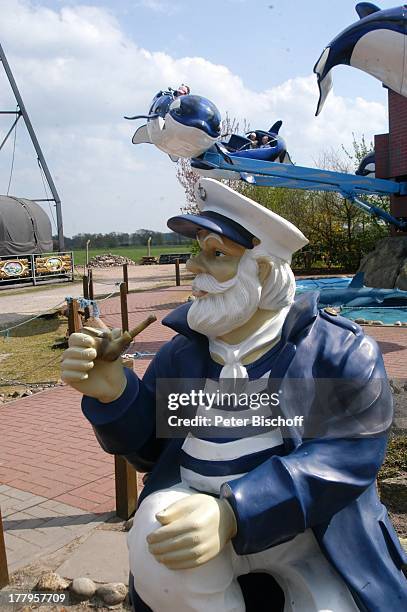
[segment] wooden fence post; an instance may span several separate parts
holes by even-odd
[[[123,282],[124,282],[126,286],[126,290],[127,294],[129,291],[128,272],[128,264],[126,263],[127,264],[123,264]]]
[[[92,269],[88,269],[88,274],[89,298],[90,300],[94,300],[94,296],[93,277],[93,273]]]
[[[180,278],[180,261],[178,257],[175,261],[175,272],[176,282],[176,286],[180,286],[181,285]]]
[[[116,513],[118,517],[126,520],[135,512],[137,505],[138,494],[137,471],[128,463],[124,457],[117,455],[115,457],[115,483],[116,505]],[[127,298],[127,287],[125,281],[120,284],[121,317],[122,327],[122,331],[129,331],[129,324]],[[127,367],[132,367],[132,363]]]
[[[83,275],[83,294],[84,298],[88,300],[89,298],[89,280],[87,275]],[[89,319],[90,315],[90,313],[89,306],[86,306],[84,310],[85,314],[85,320]]]
[[[72,301],[68,305],[68,335],[71,335],[73,333],[78,332],[81,327],[81,323],[80,316],[78,311],[79,309],[78,302],[76,299],[72,299]]]
[[[129,329],[128,309],[127,300],[127,296],[126,283],[122,282],[120,285],[120,293],[121,311],[121,315],[122,331],[128,331]]]
[[[0,588],[2,588],[8,584],[9,584],[9,578],[7,562],[6,551],[5,546],[3,526],[1,512],[0,508]]]
[[[127,520],[136,511],[138,496],[137,471],[130,465],[124,457],[115,454],[115,484],[116,506],[116,515],[125,520]]]

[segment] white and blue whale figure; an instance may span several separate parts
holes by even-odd
[[[317,75],[320,94],[316,115],[320,113],[327,97],[332,87],[332,69],[337,65],[344,64],[357,68],[373,76],[379,80],[387,87],[402,95],[407,97],[407,5],[383,10],[370,2],[361,2],[355,7],[360,19],[342,32],[325,48],[315,66],[314,71]]]
[[[407,291],[403,291],[398,289],[383,289],[364,286],[364,272],[360,272],[355,275],[348,287],[333,289],[331,288],[321,289],[319,295],[319,306],[350,306],[357,307],[382,305],[395,307],[400,306],[407,307]]]
[[[286,163],[293,164],[287,151],[286,142],[279,133],[283,121],[279,120],[272,125],[268,131],[262,130],[252,130],[244,136],[232,134],[228,141],[221,141],[216,145],[217,149],[233,162],[233,158],[248,158],[263,161]],[[240,173],[228,170],[214,169],[205,162],[205,159],[199,158],[195,158],[191,160],[191,166],[196,172],[202,176],[218,179],[238,180],[246,178]],[[251,148],[251,141],[247,136],[252,133],[256,134],[257,141],[261,142],[262,137],[267,136],[269,139],[268,145],[256,148]]]
[[[172,90],[158,92],[151,103],[148,115],[139,115],[132,117],[126,117],[126,119],[147,119],[147,123],[136,130],[132,140],[133,144],[148,143],[153,144],[158,148],[168,154],[174,162],[179,158],[189,158],[198,156],[210,148],[218,139],[220,135],[221,116],[217,108],[209,99],[196,95],[178,95]]]
[[[375,179],[376,165],[375,151],[371,151],[364,156],[361,161],[358,168],[355,173],[356,175],[363,176],[367,176]]]

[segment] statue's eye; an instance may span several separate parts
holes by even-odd
[[[216,257],[224,257],[225,255],[224,253],[220,251],[216,251]]]

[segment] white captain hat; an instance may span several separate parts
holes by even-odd
[[[176,216],[168,220],[167,226],[174,231],[188,237],[195,238],[198,231],[204,229],[225,236],[249,249],[255,247],[257,238],[268,252],[290,263],[292,255],[306,245],[308,241],[299,229],[287,220],[220,182],[209,178],[202,178],[196,183],[195,194],[200,214],[189,214]]]

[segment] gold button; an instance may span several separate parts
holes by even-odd
[[[334,316],[338,316],[338,312],[336,308],[332,307],[327,307],[323,310],[328,314]]]

